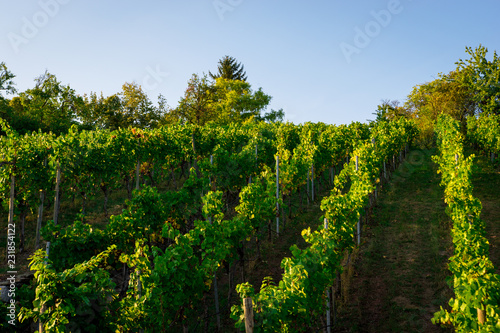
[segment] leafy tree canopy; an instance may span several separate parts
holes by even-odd
[[[1,93],[4,92],[12,94],[16,93],[15,82],[14,84],[13,78],[15,78],[15,75],[10,72],[7,67],[5,63],[6,62],[0,62],[0,99],[2,97]]]
[[[272,108],[270,112],[266,112],[263,116],[259,115],[255,116],[256,121],[264,121],[270,123],[283,122],[284,120],[285,114],[283,110],[284,109],[274,110]]]
[[[21,133],[41,130],[46,132],[50,131],[56,134],[66,133],[71,126],[76,125],[83,129],[116,129],[126,127],[151,128],[174,123],[190,123],[202,125],[207,123],[226,124],[233,122],[244,122],[252,120],[274,122],[283,120],[284,116],[283,110],[267,112],[262,116],[272,97],[264,93],[260,87],[257,91],[252,90],[242,64],[232,57],[226,56],[220,60],[217,73],[201,76],[194,74],[188,82],[188,86],[176,109],[171,109],[162,95],[158,96],[158,106],[154,105],[140,85],[134,82],[124,84],[121,91],[108,97],[92,92],[88,95],[77,95],[69,85],[64,85],[52,74],[47,71],[35,79],[35,88],[28,89],[9,100],[3,97],[2,93],[17,93],[13,80],[14,76],[7,68],[4,62],[0,62],[0,117],[8,121],[11,127]]]
[[[79,119],[84,128],[105,128],[113,130],[130,126],[140,128],[153,128],[158,126],[163,116],[165,101],[160,97],[160,107],[155,107],[140,85],[134,82],[132,83],[125,83],[122,87],[122,92],[106,97],[102,94],[99,96],[93,92],[88,96],[84,95],[84,104],[79,111]]]
[[[213,103],[213,99],[215,96],[215,88],[208,80],[207,76],[205,75],[201,77],[194,73],[188,83],[188,86],[176,109],[172,111],[169,116],[173,119],[179,120],[183,123],[202,125],[212,120],[216,117],[211,107]]]
[[[475,50],[470,47],[466,47],[466,53],[470,54],[470,58],[465,60],[460,59],[456,64],[457,68],[456,72],[460,74],[455,79],[470,92],[474,101],[477,105],[480,111],[489,113],[500,114],[500,59],[495,51],[491,60],[487,59],[488,49],[480,45]]]
[[[395,100],[391,101],[389,100],[382,100],[381,104],[377,106],[377,110],[372,114],[376,116],[375,122],[383,122],[394,121],[398,119],[403,117],[405,118],[409,118],[409,114],[407,110],[402,106],[401,106],[399,101]]]
[[[192,123],[202,125],[208,123],[227,124],[233,122],[242,122],[247,121],[252,118],[260,119],[260,113],[266,108],[272,98],[263,92],[261,88],[256,91],[252,91],[250,84],[246,81],[217,78],[213,83],[208,81],[206,74],[203,77],[193,74],[184,95],[181,99],[178,106],[169,116],[179,120],[183,123]]]
[[[210,106],[216,116],[214,122],[222,124],[227,124],[231,122],[242,122],[254,117],[258,117],[271,101],[271,96],[265,94],[260,87],[256,92],[251,90],[250,84],[244,81],[236,80],[231,80],[217,77],[215,85],[215,95]]]
[[[466,117],[475,113],[476,108],[476,104],[471,94],[470,88],[462,84],[459,78],[464,74],[458,71],[453,71],[445,75],[440,73],[438,78],[430,82],[415,86],[412,91],[408,96],[405,104],[405,108],[415,120],[420,129],[422,141],[428,146],[433,142],[434,134],[434,126],[440,114],[448,114],[457,120],[461,122],[463,131],[465,129]]]
[[[65,133],[75,122],[77,105],[81,103],[81,97],[77,96],[74,90],[58,81],[56,76],[46,71],[44,74],[35,79],[35,87],[27,90],[19,94],[19,99],[13,99],[10,104],[14,109],[14,114],[16,118],[23,119],[28,122],[38,122],[38,128],[44,131],[51,131],[57,134]]]
[[[162,115],[160,113],[158,108],[154,107],[152,103],[144,91],[143,91],[141,86],[134,82],[135,83],[125,83],[122,87],[122,99],[123,105],[122,112],[124,120],[124,125],[126,125],[141,128],[152,128],[157,127]]]

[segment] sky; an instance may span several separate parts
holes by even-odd
[[[124,82],[139,83],[154,103],[161,93],[171,107],[176,107],[192,75],[217,71],[218,61],[227,54],[243,64],[253,90],[261,89],[273,98],[266,111],[284,109],[286,120],[297,124],[310,121],[332,124],[347,124],[353,121],[365,122],[375,118],[373,114],[382,100],[399,100],[402,104],[414,86],[434,80],[438,74],[455,70],[458,59],[467,59],[466,46],[475,48],[481,44],[489,49],[489,55],[500,50],[499,18],[500,4],[499,0],[319,0],[315,1],[255,0],[85,0],[25,0],[2,2],[0,14],[0,59],[16,77],[14,81],[19,92],[34,87],[34,79],[47,70],[65,85],[69,85],[80,95],[96,92],[107,96],[120,92]]]

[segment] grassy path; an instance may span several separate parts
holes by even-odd
[[[425,151],[412,151],[406,160],[394,174],[390,185],[386,185],[382,191],[369,223],[364,228],[363,242],[359,253],[354,263],[354,274],[350,283],[349,294],[339,316],[337,332],[444,332],[441,328],[432,324],[431,319],[441,305],[446,305],[452,294],[444,279],[448,276],[447,261],[452,252],[450,233],[450,219],[446,216],[442,189],[439,185],[441,176],[436,173],[436,166],[429,157],[436,151]]]

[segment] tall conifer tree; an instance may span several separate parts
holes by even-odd
[[[218,71],[215,75],[209,72],[211,78],[215,80],[217,78],[222,78],[231,80],[235,80],[246,81],[247,79],[246,73],[242,64],[237,62],[235,58],[225,55],[220,61],[219,59]]]

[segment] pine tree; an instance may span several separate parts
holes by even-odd
[[[246,73],[242,64],[237,62],[235,58],[226,55],[226,56],[219,60],[218,73],[214,74],[209,72],[211,78],[215,80],[217,78],[222,78],[231,80],[235,80],[246,81],[247,79]]]

